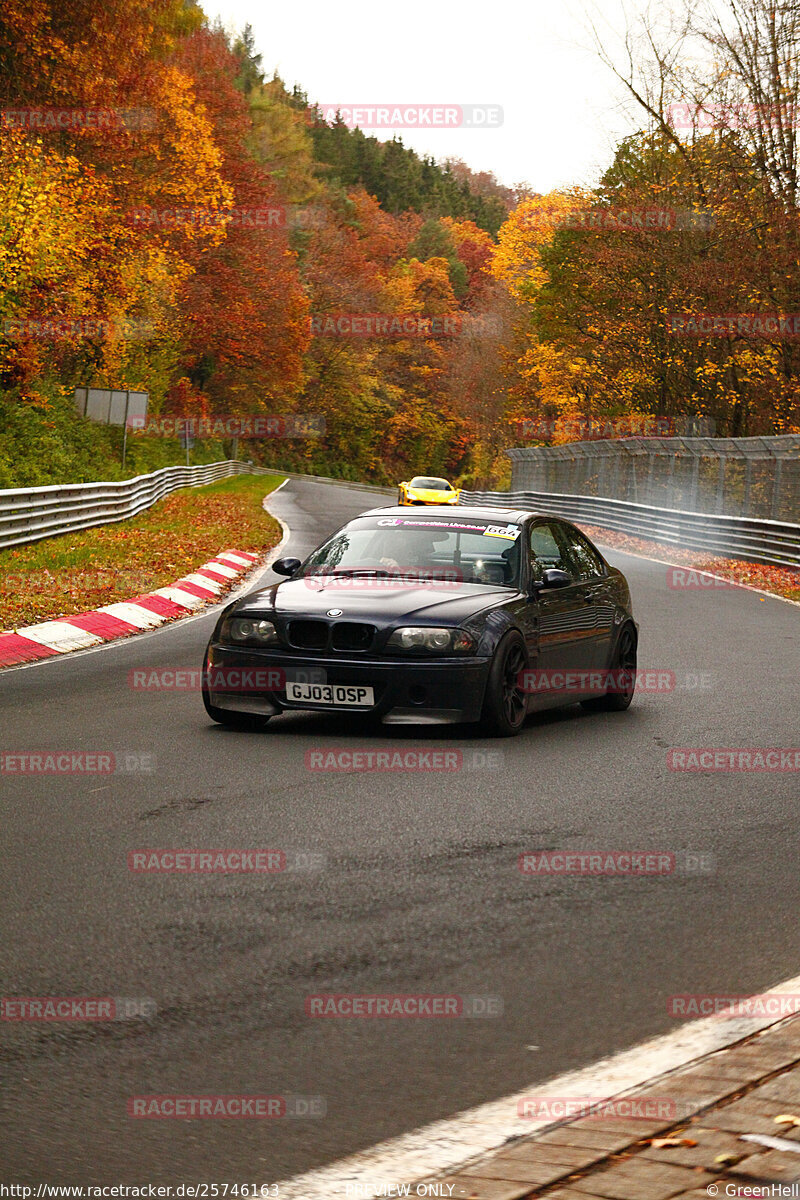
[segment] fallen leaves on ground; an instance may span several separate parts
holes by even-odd
[[[659,559],[715,575],[790,599],[800,601],[800,571],[794,568],[747,562],[657,542],[596,526],[581,523],[581,527],[596,541],[611,547]]]

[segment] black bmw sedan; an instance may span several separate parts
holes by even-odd
[[[223,611],[208,646],[203,674],[203,698],[208,715],[221,724],[254,727],[283,712],[298,709],[371,715],[388,724],[480,722],[486,732],[507,737],[520,732],[528,712],[578,701],[588,708],[622,710],[631,705],[636,679],[637,630],[625,576],[607,562],[586,535],[563,519],[517,510],[443,506],[412,512],[406,507],[377,508],[349,522],[305,560],[282,558],[271,567],[286,580],[238,599]]]

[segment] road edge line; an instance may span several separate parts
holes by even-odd
[[[564,1095],[590,1095],[600,1101],[624,1095],[769,1028],[787,1019],[786,1014],[778,1017],[736,1018],[706,1017],[681,1025],[677,1030],[652,1038],[587,1066],[529,1086],[523,1090],[423,1126],[322,1167],[277,1182],[281,1200],[329,1200],[333,1196],[359,1195],[364,1200],[378,1193],[381,1182],[395,1184],[426,1181],[435,1176],[463,1171],[472,1163],[503,1148],[510,1139],[527,1136],[559,1123],[549,1119],[533,1121],[515,1116],[520,1099],[552,1097],[554,1093]],[[763,990],[755,995],[800,992],[800,975]]]

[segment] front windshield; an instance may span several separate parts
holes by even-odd
[[[441,478],[429,477],[414,477],[411,481],[409,487],[430,490],[448,491],[453,490],[449,482]]]
[[[500,521],[496,523],[474,519],[457,520],[392,517],[358,519],[340,531],[306,560],[298,575],[404,577],[410,582],[445,580],[468,584],[493,584],[510,587],[519,587],[521,526]]]

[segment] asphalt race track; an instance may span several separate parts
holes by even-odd
[[[260,734],[213,727],[195,691],[133,691],[127,677],[134,668],[197,667],[216,616],[212,613],[106,648],[0,674],[3,753],[65,750],[155,755],[155,771],[104,776],[2,776],[0,798],[5,842],[1,995],[152,998],[155,1016],[95,1024],[4,1022],[0,1028],[3,1086],[0,1140],[7,1175],[19,1183],[110,1184],[275,1181],[675,1028],[666,999],[677,992],[754,992],[800,971],[798,773],[673,773],[665,765],[669,746],[790,747],[797,744],[800,683],[797,606],[741,589],[670,591],[664,565],[608,550],[628,576],[641,629],[640,666],[674,670],[678,687],[670,694],[640,694],[628,714],[590,715],[577,708],[530,718],[521,737],[489,743],[454,729],[373,728],[308,714],[276,719]],[[714,873],[646,878],[525,878],[516,867],[519,853],[541,848],[695,851],[714,855]],[[304,998],[318,992],[491,994],[503,999],[502,1017],[446,1020],[320,1020],[305,1016]],[[131,1120],[125,1104],[133,1094],[294,1094],[324,1098],[328,1115],[316,1119],[193,1121]],[[267,875],[147,875],[128,871],[127,852],[141,848],[273,847],[324,854],[324,869]],[[306,750],[397,745],[499,752],[500,766],[452,772],[356,774],[309,771]],[[270,505],[293,531],[284,553],[302,556],[343,521],[382,500],[346,487],[292,479]]]

